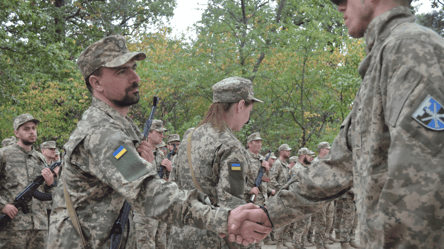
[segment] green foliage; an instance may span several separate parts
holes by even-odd
[[[439,34],[440,36],[444,37],[444,11],[442,8],[440,11],[436,11],[436,10],[429,13],[416,15],[418,23],[433,30]]]
[[[75,126],[76,122],[87,107],[90,100],[89,94],[85,87],[74,60],[91,42],[110,34],[118,34],[129,35],[139,32],[144,32],[172,16],[176,1],[172,0],[153,1],[149,0],[127,0],[115,1],[79,0],[9,0],[0,2],[0,23],[2,27],[0,31],[0,100],[1,104],[0,113],[3,117],[0,123],[0,137],[12,136],[12,121],[15,116],[27,112],[41,119],[39,140],[57,139],[58,146],[62,146]]]

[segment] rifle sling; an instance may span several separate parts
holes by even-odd
[[[63,186],[64,190],[64,194],[65,200],[69,215],[70,218],[82,241],[82,244],[84,249],[88,249],[90,248],[86,241],[82,232],[79,219],[72,202],[71,197],[68,192],[66,186],[65,171],[67,170],[63,170],[62,173],[63,180],[64,182]]]
[[[197,180],[195,176],[194,171],[192,166],[191,153],[191,141],[194,130],[189,136],[187,144],[187,154],[190,171],[191,172],[193,181],[196,188],[203,193],[205,193],[200,185]],[[223,239],[230,249],[236,249],[230,241],[229,242],[228,235],[223,238]]]

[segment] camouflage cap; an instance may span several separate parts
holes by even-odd
[[[327,142],[322,142],[320,143],[319,143],[317,147],[318,151],[319,151],[324,148],[331,149],[330,144]]]
[[[13,127],[14,131],[18,130],[19,127],[24,124],[28,122],[33,122],[37,125],[40,121],[38,119],[34,119],[33,116],[27,113],[26,114],[22,114],[15,118],[13,123]]]
[[[56,149],[56,142],[54,141],[46,141],[42,143],[40,147],[41,147],[41,149],[51,148],[52,149]]]
[[[271,159],[277,159],[277,158],[273,152],[272,152],[270,156]]]
[[[159,148],[166,147],[167,146],[163,140],[162,143],[159,144],[155,147]]]
[[[298,154],[298,156],[307,155],[314,155],[315,153],[309,149],[304,147],[304,148],[299,149]]]
[[[250,80],[239,77],[231,77],[223,80],[219,82],[212,86],[213,92],[213,103],[235,103],[241,100],[251,100],[257,102],[263,103],[263,101],[253,97],[254,95],[252,82]]]
[[[155,130],[159,132],[164,132],[169,130],[165,128],[164,127],[163,122],[160,120],[158,120],[154,119],[151,125],[150,130],[150,131]]]
[[[10,136],[12,137],[8,137],[4,139],[3,140],[1,143],[2,147],[5,147],[16,143],[17,141],[15,136]]]
[[[247,143],[248,145],[251,141],[262,140],[263,140],[260,135],[260,133],[256,132],[254,133],[252,133],[247,139]]]
[[[298,157],[297,156],[293,156],[289,158],[289,162],[291,163],[292,162],[297,162],[298,161]]]
[[[179,134],[170,134],[168,135],[167,144],[169,144],[171,142],[179,142],[181,141],[180,138]]]
[[[126,63],[132,59],[138,61],[146,59],[146,54],[142,52],[129,52],[126,43],[125,37],[118,35],[113,35],[104,38],[92,44],[82,52],[77,61],[77,64],[85,80],[89,76],[95,71],[101,67],[118,67]]]
[[[292,150],[288,144],[283,144],[279,146],[278,150],[279,152],[281,151],[285,151],[283,150],[287,151],[291,151]]]

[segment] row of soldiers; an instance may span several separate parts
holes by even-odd
[[[247,178],[245,198],[246,202],[252,201],[258,205],[263,205],[267,199],[273,196],[302,169],[309,168],[311,164],[327,156],[331,147],[328,142],[323,142],[318,145],[318,156],[313,159],[314,152],[307,148],[300,148],[297,156],[291,156],[291,148],[287,143],[278,147],[279,159],[271,150],[264,155],[259,154],[262,148],[262,138],[258,132],[251,134],[247,139],[247,147],[251,163],[250,172]],[[341,242],[342,245],[348,245],[359,248],[354,239],[357,222],[352,190],[341,198],[334,202],[330,202],[325,208],[309,217],[277,229],[266,239],[265,244],[277,244],[277,248],[285,248],[285,240],[292,243],[293,248],[302,248],[315,244],[316,248],[330,248],[327,243]],[[167,130],[161,120],[154,120],[151,127],[147,140],[154,148],[155,164],[157,169],[164,180],[171,181],[176,181],[177,157],[179,146],[181,142],[179,134],[169,134],[166,144],[163,140]],[[145,218],[134,212],[135,228],[138,240],[137,248],[167,248],[168,239],[173,229],[172,227],[155,219]],[[38,159],[37,162],[43,162],[46,167],[60,159],[60,154],[55,141],[46,141],[40,145],[41,153],[34,150],[32,141],[26,140],[23,136],[19,136],[19,141],[16,140],[16,136],[5,138],[2,142],[2,146],[22,150],[21,144],[31,144],[31,149],[28,153],[31,159]],[[20,127],[25,123],[36,124],[40,123],[29,114],[23,114],[16,118],[14,124],[14,128],[18,134]],[[255,186],[255,181],[261,166],[265,169],[260,186]],[[254,244],[256,248],[261,248],[263,243]],[[47,204],[48,220],[51,207]],[[28,180],[20,184],[25,184],[36,176],[31,176]],[[332,236],[333,228],[335,228],[336,239]],[[185,133],[184,137],[194,129],[192,128]],[[312,241],[313,232],[315,234],[313,243]],[[333,227],[333,216],[335,221]],[[256,196],[252,200],[252,195]],[[7,159],[4,163],[8,163]]]

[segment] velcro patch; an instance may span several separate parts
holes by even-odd
[[[234,171],[241,171],[242,169],[241,164],[239,163],[230,163],[231,167],[231,170]]]
[[[127,145],[122,145],[112,153],[111,160],[113,164],[116,168],[129,183],[135,180],[140,178],[140,177],[149,173],[149,169],[144,163],[138,155],[134,148]]]
[[[113,152],[113,156],[117,159],[119,159],[127,152],[126,147],[125,149],[123,145],[121,145],[117,150]]]
[[[444,109],[442,104],[429,95],[428,95],[418,108],[411,116],[419,123],[425,127],[431,130],[440,131],[444,130]]]

